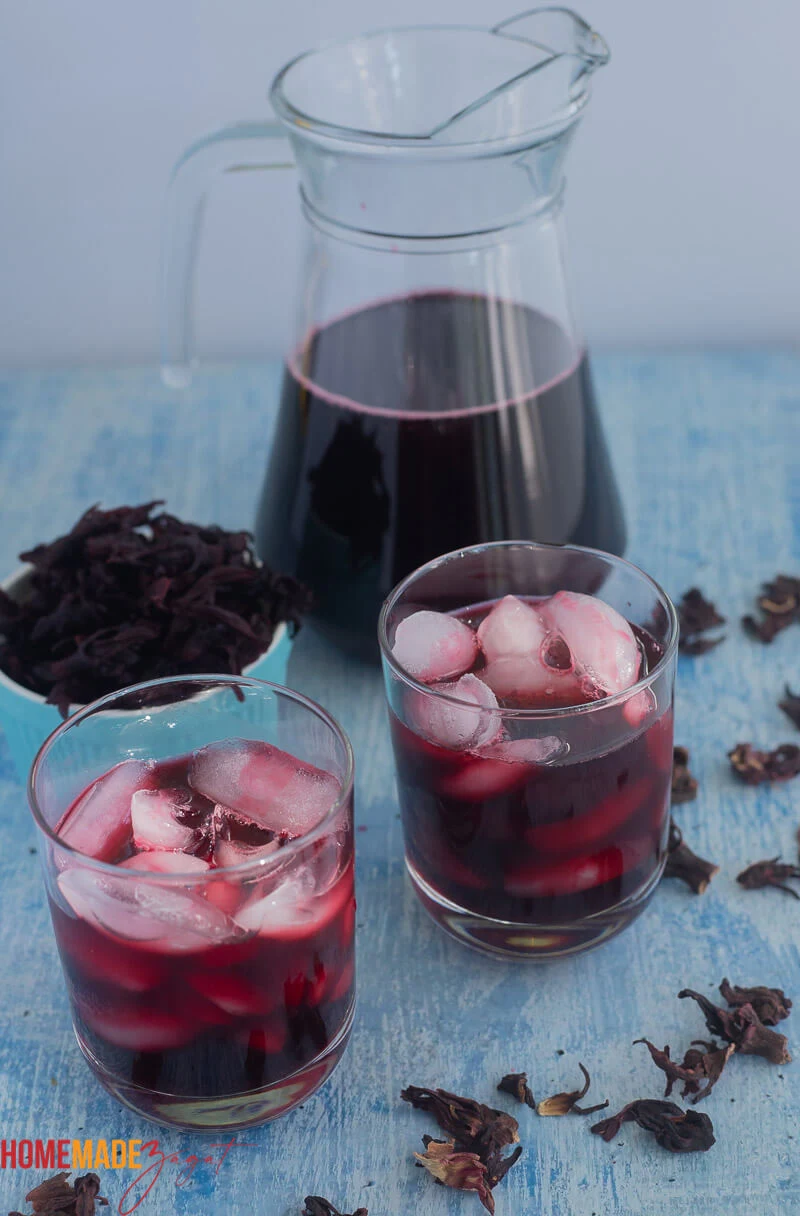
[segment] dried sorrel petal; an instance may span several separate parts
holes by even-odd
[[[35,1216],[95,1216],[96,1205],[107,1206],[109,1200],[99,1195],[100,1182],[98,1176],[92,1173],[75,1177],[74,1187],[67,1181],[69,1173],[59,1173],[46,1180],[30,1191],[26,1197],[26,1202],[31,1204]],[[10,1213],[9,1216],[24,1216],[19,1213]]]
[[[487,1181],[487,1168],[476,1154],[472,1152],[456,1151],[454,1140],[440,1141],[424,1135],[425,1153],[414,1153],[418,1161],[440,1184],[454,1189],[477,1192],[484,1207],[493,1215],[495,1209],[494,1199]]]
[[[772,582],[762,584],[763,592],[757,601],[763,615],[760,621],[749,615],[743,618],[743,625],[750,634],[765,643],[771,643],[775,636],[794,622],[800,619],[800,578],[778,574]]]
[[[696,799],[698,785],[697,781],[690,772],[688,767],[689,759],[689,751],[685,748],[676,746],[673,750],[673,766],[671,786],[671,802],[673,806]]]
[[[682,597],[677,607],[680,629],[679,650],[686,655],[700,655],[712,649],[724,640],[724,635],[714,638],[702,636],[708,631],[725,624],[725,618],[719,614],[712,602],[706,600],[698,588],[690,588]]]
[[[747,987],[740,987],[730,984],[727,978],[724,978],[719,987],[720,993],[730,1007],[740,1007],[746,1004],[750,1004],[764,1025],[771,1026],[788,1017],[793,1004],[781,989],[763,986]]]
[[[502,1179],[521,1154],[521,1148],[503,1159],[502,1149],[518,1142],[518,1122],[513,1116],[489,1107],[472,1099],[459,1096],[443,1090],[409,1086],[401,1092],[401,1098],[416,1108],[431,1113],[443,1130],[452,1137],[458,1151],[475,1152],[487,1169],[487,1183],[492,1189]]]
[[[608,1100],[587,1108],[581,1108],[577,1104],[586,1094],[590,1086],[590,1074],[580,1062],[579,1067],[584,1077],[584,1083],[581,1089],[557,1094],[540,1102],[536,1107],[537,1114],[544,1116],[562,1116],[572,1112],[583,1115],[594,1113],[608,1106]]]
[[[295,633],[310,596],[299,583],[257,564],[249,534],[185,523],[164,512],[156,513],[159,502],[105,511],[93,507],[82,516],[67,535],[20,555],[33,566],[24,595],[16,601],[0,590],[0,668],[16,682],[44,696],[66,714],[67,708],[146,679],[211,671],[237,674],[269,648],[277,625],[283,621]]]
[[[341,1212],[336,1208],[327,1200],[323,1198],[314,1196],[307,1196],[304,1201],[305,1206],[302,1216],[347,1216],[347,1214]],[[368,1210],[365,1208],[358,1208],[351,1216],[368,1216]]]
[[[102,1206],[108,1206],[108,1200],[99,1195],[100,1181],[96,1174],[91,1173],[86,1175],[76,1177],[74,1183],[76,1199],[75,1216],[95,1216],[95,1204],[98,1203]]]
[[[791,1061],[787,1037],[763,1025],[751,1004],[745,1004],[731,1011],[717,1007],[705,996],[692,990],[684,989],[677,994],[680,999],[688,997],[696,1001],[703,1012],[707,1028],[711,1034],[735,1045],[736,1050],[743,1054],[757,1054],[775,1064],[783,1064]]]
[[[711,879],[720,870],[718,866],[695,855],[685,843],[681,831],[671,819],[668,843],[668,853],[663,877],[682,879],[696,894],[702,894],[706,889]]]
[[[68,1173],[61,1173],[51,1177],[30,1191],[26,1196],[26,1202],[31,1204],[35,1213],[66,1211],[74,1211],[75,1201],[75,1192],[73,1187],[68,1183]]]
[[[684,1111],[674,1103],[667,1101],[644,1099],[630,1103],[615,1115],[603,1120],[592,1126],[590,1130],[609,1142],[617,1136],[625,1122],[633,1121],[645,1130],[653,1134],[658,1144],[673,1153],[707,1151],[715,1142],[712,1123],[708,1115],[692,1110]]]
[[[745,783],[754,785],[766,782],[789,779],[800,774],[800,746],[793,744],[783,744],[771,751],[762,751],[755,749],[750,743],[739,743],[728,754],[733,770]]]
[[[784,699],[778,702],[779,707],[800,730],[800,695],[792,693],[787,683],[785,687],[785,694]]]
[[[634,1042],[645,1043],[655,1064],[665,1073],[666,1079],[665,1097],[669,1097],[676,1082],[680,1081],[684,1083],[682,1097],[692,1096],[692,1102],[697,1103],[709,1094],[721,1075],[726,1063],[735,1050],[735,1046],[731,1042],[725,1046],[710,1043],[708,1051],[701,1051],[696,1048],[690,1048],[686,1053],[681,1064],[671,1059],[669,1045],[660,1050],[645,1037]]]
[[[789,879],[800,878],[800,866],[780,862],[780,856],[771,859],[763,860],[752,864],[737,875],[737,882],[746,889],[753,890],[770,886],[781,890],[800,900],[799,893],[787,885],[785,880]]]
[[[494,1188],[501,1182],[512,1167],[519,1159],[523,1151],[522,1145],[518,1145],[509,1155],[503,1158],[496,1154],[487,1163],[487,1169],[489,1185]]]
[[[527,1083],[527,1072],[511,1073],[504,1076],[498,1084],[497,1090],[508,1093],[534,1110],[536,1105],[531,1091]]]

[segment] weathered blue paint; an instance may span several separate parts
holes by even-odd
[[[476,1197],[445,1192],[413,1166],[411,1153],[431,1124],[397,1099],[404,1083],[439,1084],[506,1105],[492,1087],[503,1072],[525,1068],[538,1096],[577,1084],[579,1060],[593,1072],[592,1098],[609,1097],[612,1109],[635,1097],[660,1095],[660,1076],[634,1038],[644,1034],[679,1051],[704,1030],[695,1008],[674,998],[683,984],[711,992],[712,981],[781,983],[800,999],[800,904],[776,892],[740,892],[734,876],[744,862],[780,852],[792,858],[800,815],[800,780],[768,791],[735,785],[724,752],[740,738],[771,745],[799,736],[774,705],[786,678],[800,686],[800,630],[791,630],[766,649],[745,638],[738,624],[760,580],[779,570],[800,571],[800,357],[788,353],[611,356],[596,361],[600,393],[631,526],[630,555],[675,594],[698,583],[730,616],[728,641],[709,656],[680,662],[676,737],[691,748],[701,796],[677,812],[692,845],[724,867],[705,896],[695,899],[676,883],[664,883],[648,912],[632,929],[594,954],[534,968],[485,960],[443,937],[427,920],[406,884],[380,681],[376,671],[351,665],[306,631],[292,653],[289,681],[329,707],[352,736],[358,760],[358,832],[360,998],[357,1024],[348,1057],[324,1091],[289,1118],[239,1138],[253,1144],[230,1157],[217,1178],[207,1165],[180,1191],[166,1173],[139,1211],[184,1216],[298,1216],[305,1193],[325,1194],[348,1211],[365,1204],[373,1216],[450,1216],[481,1211]],[[279,369],[252,365],[204,371],[188,398],[172,396],[149,370],[14,374],[0,377],[0,484],[3,488],[0,573],[13,569],[18,551],[65,528],[85,506],[166,495],[177,513],[240,528],[252,519],[268,442]],[[673,1159],[628,1126],[615,1144],[602,1144],[579,1117],[545,1120],[517,1107],[526,1154],[496,1194],[499,1216],[677,1216],[800,1213],[800,1085],[793,1065],[775,1070],[760,1059],[737,1059],[707,1104],[719,1141],[707,1155]],[[72,1037],[22,789],[0,747],[0,811],[7,826],[0,851],[0,901],[4,951],[0,1056],[0,1126],[2,1137],[150,1137],[183,1154],[205,1150],[206,1140],[154,1130],[120,1108],[91,1081]],[[0,1211],[22,1205],[30,1174],[0,1172]],[[113,1212],[130,1174],[105,1176]],[[784,1026],[800,1052],[794,1017]]]

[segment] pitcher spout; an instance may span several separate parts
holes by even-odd
[[[506,19],[486,32],[495,44],[483,60],[483,74],[475,73],[478,95],[428,134],[433,141],[451,142],[468,137],[477,140],[494,137],[503,131],[516,135],[527,124],[528,130],[541,129],[545,139],[568,129],[589,98],[591,76],[610,59],[609,49],[603,37],[576,13],[564,7],[539,7]],[[488,88],[480,88],[481,80],[486,80]]]
[[[549,53],[554,59],[564,56],[572,56],[582,64],[582,73],[592,73],[609,62],[610,56],[609,48],[602,36],[574,11],[564,7],[554,6],[533,8],[495,25],[491,30],[493,34],[526,42],[538,50]]]

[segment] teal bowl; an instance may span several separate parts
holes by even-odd
[[[48,736],[64,719],[53,705],[47,704],[44,697],[21,686],[0,670],[0,727],[4,734],[14,768],[21,783],[25,784],[32,763],[41,745]],[[287,626],[282,623],[277,629],[271,646],[260,658],[244,669],[242,674],[282,685],[286,684],[287,669],[293,641]],[[28,571],[23,567],[1,585],[10,596],[22,590]],[[71,713],[81,707],[71,706]]]

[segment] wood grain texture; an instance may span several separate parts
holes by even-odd
[[[738,623],[760,581],[778,570],[800,573],[800,356],[755,353],[608,358],[595,361],[600,397],[632,528],[629,553],[674,595],[697,583],[729,616],[728,640],[715,653],[679,663],[676,739],[690,747],[701,795],[677,812],[691,845],[723,866],[706,895],[695,899],[678,883],[664,883],[648,911],[629,931],[591,955],[534,967],[488,961],[445,938],[426,918],[407,885],[380,679],[376,671],[349,664],[306,630],[292,654],[290,682],[330,708],[351,735],[357,758],[358,892],[359,1011],[347,1058],[322,1093],[285,1120],[239,1137],[253,1145],[228,1159],[217,1177],[202,1165],[190,1186],[175,1189],[173,1170],[138,1210],[187,1216],[299,1216],[305,1193],[324,1194],[347,1211],[364,1204],[372,1216],[450,1216],[481,1211],[476,1197],[445,1192],[413,1165],[411,1154],[431,1122],[398,1100],[404,1083],[437,1084],[515,1109],[526,1153],[496,1194],[498,1216],[744,1216],[751,1213],[800,1213],[800,1064],[774,1069],[758,1058],[737,1059],[704,1108],[713,1118],[719,1143],[706,1155],[673,1158],[629,1126],[610,1146],[591,1136],[582,1118],[542,1119],[493,1089],[504,1072],[526,1069],[536,1097],[577,1085],[579,1060],[593,1073],[592,1097],[617,1107],[638,1096],[661,1096],[661,1077],[634,1038],[643,1034],[679,1050],[704,1030],[695,1007],[674,997],[684,984],[708,992],[726,974],[735,982],[779,984],[800,1001],[800,904],[776,892],[742,892],[734,880],[743,863],[780,852],[793,858],[800,813],[800,780],[768,790],[734,784],[725,751],[741,738],[768,746],[800,736],[774,705],[787,679],[800,688],[800,629],[789,630],[767,649],[745,638]],[[252,365],[203,371],[188,397],[173,396],[146,370],[14,374],[0,377],[0,571],[10,570],[20,549],[62,531],[88,505],[166,496],[177,513],[238,528],[251,522],[268,444],[279,369]],[[72,1037],[25,799],[0,744],[0,812],[6,825],[0,857],[0,922],[3,938],[0,1055],[0,1126],[2,1137],[159,1137],[163,1146],[185,1153],[206,1151],[204,1138],[152,1129],[112,1101],[91,1080]],[[21,1205],[31,1174],[0,1172],[0,1212]],[[129,1172],[103,1178],[115,1212]],[[800,1008],[784,1027],[800,1053]]]

